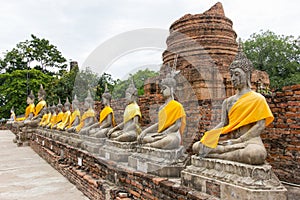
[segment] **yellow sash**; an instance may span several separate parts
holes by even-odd
[[[137,115],[141,118],[141,114],[139,106],[135,103],[132,103],[126,106],[128,107],[125,108],[124,115],[124,123],[125,123],[132,119]]]
[[[57,115],[55,112],[51,117],[50,122],[48,125],[50,125],[51,129],[55,124],[56,122]]]
[[[78,110],[74,110],[76,111],[72,112],[69,123],[67,127],[67,128],[71,128],[73,123],[78,115],[79,119],[80,119],[80,111]]]
[[[112,113],[112,125],[114,126],[116,125],[114,117],[113,110],[111,107],[107,106],[105,106],[105,108],[100,112],[100,116],[99,123],[101,124],[104,119],[106,119],[107,116],[111,113]]]
[[[181,118],[181,126],[179,130],[181,135],[183,134],[185,126],[186,126],[186,115],[183,106],[178,102],[174,100],[171,100],[169,103],[160,110],[158,116],[159,114],[158,131],[159,133],[163,131],[172,125],[179,119]]]
[[[51,118],[52,114],[53,113],[48,113],[47,119],[46,120],[44,124],[44,126],[48,125],[49,124],[52,117]]]
[[[47,113],[43,115],[41,120],[39,124],[39,126],[43,126],[44,125],[46,120],[48,116],[48,113]]]
[[[62,121],[57,125],[57,129],[63,130],[67,125],[70,119],[71,112],[70,111],[66,111],[63,116]]]
[[[17,118],[17,121],[22,121],[28,118],[31,112],[32,113],[34,114],[35,112],[35,105],[33,104],[29,104],[26,108],[25,113],[25,117]]]
[[[46,102],[43,100],[41,101],[36,105],[35,110],[35,115],[34,113],[35,116],[39,114],[40,112],[44,107],[45,105],[46,107]]]
[[[93,109],[88,109],[82,116],[80,122],[81,123],[77,126],[76,127],[76,131],[78,132],[84,127],[85,123],[85,119],[92,117],[96,118],[95,117],[95,113]]]
[[[256,122],[260,120],[265,119],[265,125],[268,126],[272,122],[274,118],[270,109],[264,97],[260,94],[253,91],[250,91],[240,97],[232,107],[229,112],[228,116],[229,120],[229,124],[224,127],[207,131],[202,138],[201,141],[205,146],[212,148],[216,148],[221,134],[226,134],[248,124]]]

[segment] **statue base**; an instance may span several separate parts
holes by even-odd
[[[272,171],[272,167],[268,164],[260,165],[251,165],[229,161],[216,159],[200,158],[194,155],[191,159],[192,165],[188,167],[181,172],[181,180],[183,185],[222,199],[263,199],[282,200],[287,199],[287,191]]]
[[[180,173],[185,167],[188,157],[184,153],[184,147],[182,146],[177,149],[173,150],[164,150],[155,148],[147,147],[137,147],[137,153],[130,155],[128,161],[128,165],[133,168],[146,173],[149,173],[163,177],[180,177]]]
[[[128,162],[128,158],[133,152],[137,152],[136,151],[137,142],[123,142],[115,141],[108,139],[106,139],[105,145],[102,147],[100,147],[99,152],[100,157],[102,157],[108,160],[112,160],[118,162]]]
[[[99,151],[100,147],[104,145],[106,140],[106,138],[98,138],[84,135],[82,136],[81,137],[82,141],[83,141],[82,145],[84,150],[86,150],[91,153],[94,154],[98,155],[99,153]]]

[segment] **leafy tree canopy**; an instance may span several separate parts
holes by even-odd
[[[138,90],[138,95],[143,95],[144,93],[144,81],[149,78],[160,75],[159,74],[159,72],[157,72],[147,69],[143,70],[139,70],[134,74],[130,76],[133,77],[133,78],[135,85]],[[114,89],[112,94],[114,98],[121,98],[125,97],[125,92],[129,85],[131,81],[131,78],[129,78],[129,79],[121,81],[118,81],[114,87]]]
[[[259,33],[255,33],[251,35],[249,39],[245,41],[244,46],[244,51],[248,58],[252,61],[255,68],[261,70],[265,71],[269,74],[270,80],[270,84],[271,88],[278,89],[282,88],[283,86],[296,84],[300,84],[300,36],[296,39],[292,36],[283,36],[277,35],[270,31],[261,32]]]
[[[45,74],[38,70],[34,69],[28,70],[14,70],[13,72],[9,73],[0,74],[0,118],[8,118],[10,115],[10,108],[14,107],[16,115],[20,115],[25,113],[27,95],[30,93],[30,90],[33,90],[33,92],[36,97],[36,103],[37,101],[37,93],[39,89],[41,84],[43,85],[47,93],[48,93],[46,86],[52,82],[54,78],[47,74]]]
[[[11,50],[6,52],[3,59],[0,58],[0,71],[9,73],[15,70],[23,70],[31,68],[34,68],[48,74],[62,74],[66,69],[67,65],[66,60],[62,55],[60,51],[58,51],[56,46],[52,45],[49,41],[45,39],[41,39],[34,35],[31,35],[31,40],[27,40],[24,42],[19,42],[16,47]]]

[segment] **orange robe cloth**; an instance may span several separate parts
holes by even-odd
[[[78,132],[83,128],[85,124],[85,120],[88,118],[93,117],[95,118],[95,111],[92,109],[88,109],[82,116],[80,122],[81,123],[77,126],[76,127],[76,132]]]
[[[62,118],[62,121],[57,125],[57,129],[63,130],[68,124],[70,120],[71,113],[69,110],[65,112]]]
[[[73,111],[70,117],[70,120],[68,125],[67,128],[71,128],[73,124],[73,123],[75,120],[77,116],[80,120],[80,111],[79,110],[75,110],[74,113]]]
[[[174,100],[171,100],[168,104],[159,111],[158,118],[159,118],[158,123],[158,133],[160,133],[172,125],[179,119],[181,119],[181,126],[179,130],[181,137],[183,133],[186,125],[186,114],[182,105],[178,102]]]
[[[137,115],[141,118],[142,115],[141,114],[139,106],[135,103],[130,103],[132,104],[127,105],[124,112],[124,123],[126,123],[132,119]]]
[[[107,106],[104,106],[106,107],[100,112],[100,116],[99,123],[101,124],[111,112],[112,114],[112,122],[111,122],[114,127],[116,125],[114,117],[113,110],[111,107]]]
[[[260,94],[253,91],[250,91],[240,97],[232,107],[229,112],[228,116],[229,120],[229,124],[224,127],[207,131],[201,139],[201,143],[208,147],[212,148],[216,148],[221,134],[227,134],[243,126],[265,119],[265,125],[268,126],[272,122],[274,118],[270,109],[264,97]]]
[[[17,118],[17,121],[22,121],[28,118],[31,112],[32,114],[33,112],[33,116],[35,112],[35,105],[33,104],[29,104],[26,108],[25,112],[25,116],[20,118]]]
[[[37,116],[40,112],[46,105],[46,101],[43,100],[41,101],[37,104],[35,108],[35,112],[34,115]]]

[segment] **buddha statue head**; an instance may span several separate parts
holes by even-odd
[[[45,89],[44,91],[43,86],[41,83],[40,88],[38,92],[38,100],[40,101],[45,100],[46,94]]]
[[[27,97],[27,103],[28,105],[34,103],[35,97],[32,90],[31,91],[30,93]]]
[[[67,111],[71,110],[70,109],[70,103],[68,98],[67,96],[66,101],[64,105],[64,109]]]
[[[176,87],[176,81],[174,77],[176,76],[176,71],[172,69],[171,72],[166,75],[166,78],[162,79],[160,86],[161,88],[161,92],[165,98],[167,98],[172,97],[170,98],[174,99],[174,94]]]
[[[86,98],[85,97],[84,105],[86,109],[93,108],[94,102],[90,92],[90,90],[88,90],[88,94]]]
[[[128,88],[126,89],[125,96],[126,99],[128,104],[133,103],[131,102],[136,102],[138,97],[138,92],[136,87],[135,87],[133,78],[132,77],[131,82]]]
[[[251,74],[253,69],[253,65],[252,63],[247,57],[243,51],[242,44],[241,40],[239,41],[238,52],[234,60],[230,65],[229,68],[233,85],[235,89],[238,89],[244,86],[251,87]]]
[[[56,111],[56,107],[53,101],[53,104],[51,108],[52,113],[54,114]]]
[[[77,96],[75,93],[74,98],[72,102],[72,111],[76,111],[74,110],[79,109],[79,102],[77,98]]]
[[[63,105],[61,103],[60,97],[57,105],[58,112],[62,111],[63,107]]]
[[[108,105],[110,102],[112,97],[108,90],[107,85],[106,83],[105,85],[105,90],[103,94],[102,95],[102,102],[104,105]]]

